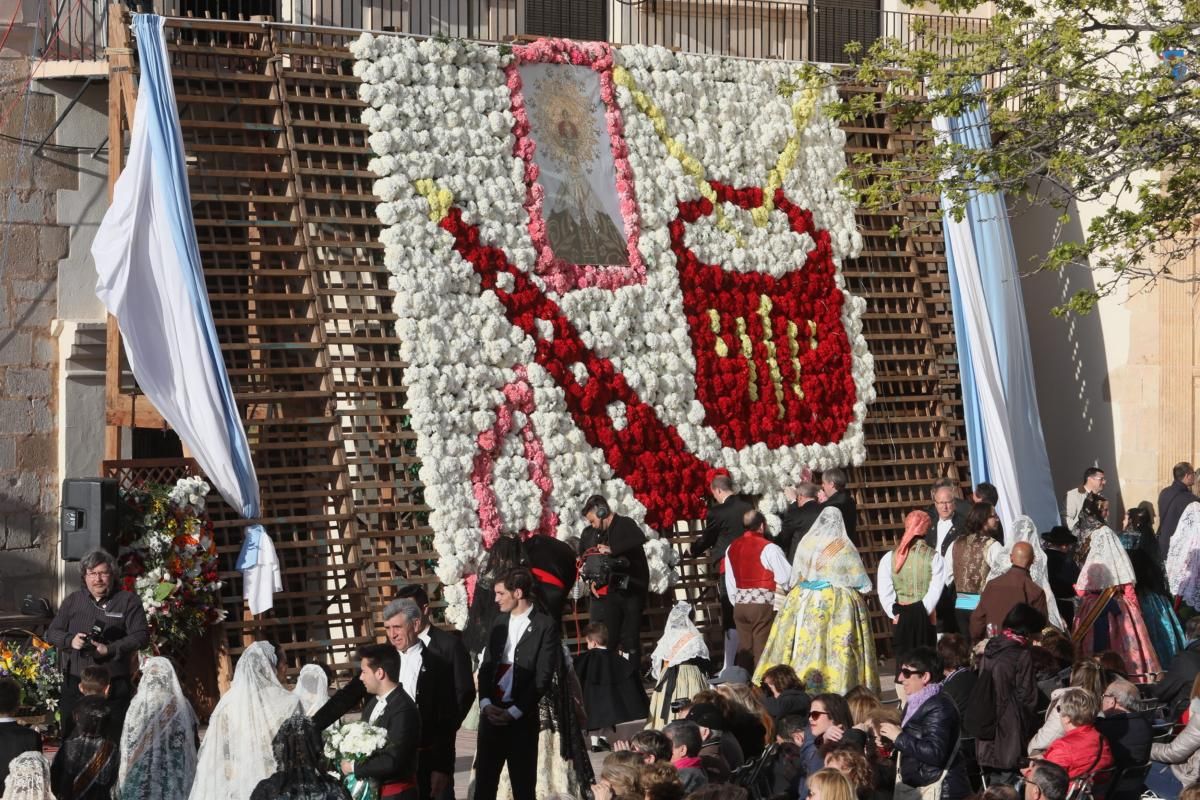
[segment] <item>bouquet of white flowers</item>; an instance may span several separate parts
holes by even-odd
[[[329,728],[324,732],[325,744],[325,754],[336,767],[343,761],[348,760],[357,764],[382,749],[388,742],[387,730],[364,721],[360,721]],[[343,776],[343,781],[353,800],[379,800],[378,787],[370,780],[361,779],[351,774]]]

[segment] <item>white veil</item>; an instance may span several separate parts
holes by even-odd
[[[299,701],[306,715],[312,717],[329,700],[328,689],[329,680],[324,670],[318,664],[306,664],[301,670],[298,676],[296,686],[292,693]]]
[[[1192,502],[1186,507],[1171,538],[1166,565],[1166,571],[1170,590],[1173,596],[1178,596],[1190,607],[1200,610],[1200,503]]]
[[[1034,562],[1029,570],[1030,578],[1045,592],[1050,624],[1062,631],[1068,630],[1054,599],[1054,595],[1048,580],[1047,557],[1041,543],[1039,533],[1035,524],[1029,516],[1018,516],[1011,527],[1012,543],[1009,547],[1001,549],[991,548],[990,555],[988,583],[1011,569],[1011,551],[1018,542],[1027,542],[1033,548]]]
[[[794,586],[804,581],[823,581],[837,587],[850,588],[865,593],[871,589],[872,582],[866,571],[856,548],[848,536],[841,513],[838,509],[830,507],[822,510],[810,529],[801,540],[796,550],[792,567],[792,581]]]
[[[50,783],[50,764],[42,753],[35,751],[30,751],[19,754],[9,762],[9,772],[4,785],[3,800],[54,800]]]
[[[190,800],[244,800],[258,783],[277,771],[273,751],[273,739],[282,722],[295,713],[303,713],[296,697],[280,684],[275,670],[276,660],[273,646],[266,642],[255,642],[246,649],[238,661],[230,689],[221,699],[213,713],[200,750],[196,778],[189,796]]]
[[[196,737],[197,719],[181,688],[172,665],[165,657],[151,657],[142,665],[141,679],[126,716],[120,742],[120,768],[115,796],[123,800],[173,800],[186,796],[192,785],[197,765]]]
[[[1118,586],[1137,583],[1130,560],[1116,533],[1106,525],[1091,531],[1089,550],[1075,585],[1076,590],[1085,591],[1101,591],[1112,586]]]
[[[651,655],[653,676],[656,681],[660,679],[664,669],[664,665],[679,664],[695,658],[708,658],[709,654],[703,636],[690,618],[692,607],[687,601],[680,601],[674,606],[669,614],[664,631]]]

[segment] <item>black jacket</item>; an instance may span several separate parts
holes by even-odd
[[[14,722],[0,722],[0,789],[2,789],[5,779],[9,772],[9,763],[17,756],[28,751],[41,751],[41,738],[37,731]]]
[[[1200,500],[1186,485],[1179,481],[1175,481],[1161,491],[1158,500],[1158,509],[1160,524],[1158,535],[1158,541],[1162,560],[1165,561],[1169,551],[1170,540],[1176,529],[1183,512],[1189,504]]]
[[[1151,691],[1154,697],[1166,704],[1169,719],[1176,719],[1188,705],[1191,688],[1196,677],[1200,672],[1200,639],[1191,642],[1173,658],[1164,677],[1157,685],[1152,685]]]
[[[952,524],[951,529],[942,543],[942,547],[938,554],[945,556],[950,544],[957,538],[965,532],[966,512],[961,510],[956,502],[956,510],[951,518]],[[930,515],[932,525],[925,535],[926,544],[937,551],[938,545],[938,537],[937,528],[939,520],[936,507],[932,505],[926,509],[926,513]]]
[[[531,620],[516,646],[514,655],[512,693],[513,705],[525,716],[538,713],[537,704],[550,685],[553,672],[562,656],[559,629],[548,615],[534,607],[530,610]],[[501,614],[494,623],[478,674],[479,698],[491,700],[497,689],[497,668],[504,654],[508,635],[509,614]]]
[[[971,669],[963,669],[942,680],[943,692],[953,701],[961,719],[964,714],[971,692],[974,688],[979,675]]]
[[[705,527],[699,540],[692,544],[690,554],[695,557],[701,556],[715,547],[711,559],[712,563],[719,564],[723,559],[728,548],[744,531],[743,517],[745,513],[754,508],[739,495],[732,495],[723,502],[712,506],[707,511]]]
[[[1121,768],[1149,763],[1153,734],[1152,724],[1142,714],[1123,712],[1105,712],[1104,716],[1095,718],[1094,725],[1109,742],[1116,767]]]
[[[62,658],[64,674],[79,677],[87,666],[100,665],[108,669],[110,677],[129,677],[132,671],[132,664],[135,654],[149,644],[149,631],[142,603],[136,594],[122,590],[116,590],[98,603],[86,589],[80,589],[66,598],[46,631],[45,639],[57,648]],[[89,633],[98,625],[103,632],[96,638],[107,645],[107,656],[98,657],[95,649],[75,650],[69,644],[78,633]]]
[[[402,688],[398,687],[387,696],[385,709],[374,724],[388,730],[388,744],[383,748],[355,766],[354,774],[361,778],[371,778],[383,783],[412,780],[415,776],[418,760],[418,751],[421,734],[421,715],[415,703]],[[364,706],[362,719],[368,722],[379,699],[373,696]]]
[[[841,513],[848,537],[856,547],[860,545],[856,531],[857,511],[856,502],[849,492],[843,489],[836,492],[820,504],[820,509],[835,508]]]
[[[432,653],[449,665],[453,674],[454,702],[457,709],[457,718],[453,724],[456,730],[461,726],[475,700],[476,692],[473,672],[469,655],[461,635],[438,628],[431,625],[427,630],[428,636],[427,651]]]
[[[1047,560],[1047,577],[1052,592],[1055,598],[1075,598],[1074,585],[1078,578],[1080,570],[1071,553],[1050,549],[1045,549]]]
[[[789,561],[794,557],[795,549],[801,540],[807,533],[823,509],[822,504],[814,500],[801,505],[789,502],[782,517],[781,533],[776,539],[776,543],[783,549]]]
[[[762,700],[765,709],[775,721],[777,725],[783,717],[795,715],[805,717],[809,714],[811,703],[811,697],[802,689],[788,689],[781,692],[778,697],[769,696],[769,693],[764,692]]]
[[[1019,767],[1025,756],[1025,746],[1037,729],[1039,722],[1035,711],[1039,696],[1031,649],[1003,635],[989,639],[985,648],[980,668],[989,672],[992,680],[996,730],[994,739],[976,741],[976,758],[981,766],[1004,770],[1012,770]]]
[[[610,548],[612,556],[624,558],[629,561],[628,574],[630,578],[628,592],[634,594],[643,594],[648,590],[649,578],[648,564],[643,547],[647,539],[641,528],[630,518],[620,515],[613,515],[612,521],[606,530],[601,530],[590,527],[586,528],[581,537],[581,550],[590,549],[600,544],[607,544]]]
[[[453,674],[451,667],[428,647],[423,650],[421,671],[418,678],[415,702],[422,722],[419,743],[422,756],[420,762],[421,768],[454,775],[454,745],[458,726],[452,713],[445,713],[446,709],[455,709]],[[356,677],[337,692],[313,717],[314,726],[322,730],[331,725],[369,696],[361,679]]]
[[[538,590],[545,611],[561,622],[563,609],[567,595],[574,586],[577,574],[577,557],[573,547],[552,535],[534,535],[525,540],[523,547],[530,570],[536,570],[533,575],[538,582]],[[548,574],[562,586],[555,585],[554,581],[546,579]]]
[[[910,786],[918,787],[930,785],[939,780],[948,763],[951,763],[941,795],[944,800],[957,800],[968,795],[970,790],[961,754],[956,754],[951,758],[960,735],[958,714],[951,699],[939,692],[925,701],[903,727],[894,744],[900,755],[901,779]]]

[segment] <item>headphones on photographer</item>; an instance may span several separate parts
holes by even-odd
[[[598,519],[602,521],[612,515],[611,510],[605,498],[599,495],[593,495],[585,504],[584,515],[590,512],[595,514]]]

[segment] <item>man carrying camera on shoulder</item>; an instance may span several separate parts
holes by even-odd
[[[639,526],[630,518],[613,513],[604,496],[594,495],[585,502],[582,514],[589,524],[581,536],[581,577],[589,584],[591,595],[591,621],[605,623],[612,638],[618,645],[618,649],[640,668],[640,627],[649,581],[648,565],[643,548],[647,538]]]
[[[46,639],[57,648],[63,661],[64,682],[60,706],[63,739],[69,735],[72,724],[72,710],[81,697],[79,686],[83,670],[97,664],[108,669],[110,679],[108,698],[115,728],[119,729],[132,697],[130,678],[134,655],[149,644],[149,631],[141,600],[133,593],[119,589],[119,574],[115,558],[105,551],[97,550],[84,556],[80,564],[82,588],[66,598],[46,632]]]

